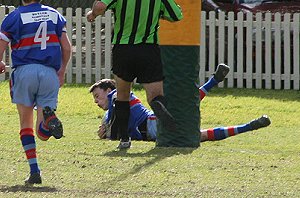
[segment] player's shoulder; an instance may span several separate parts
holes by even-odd
[[[45,5],[42,4],[41,7],[42,9],[46,9],[54,12],[58,12],[55,8]]]
[[[19,16],[21,12],[21,11],[20,7],[18,7],[15,9],[6,16],[6,17],[10,17]]]
[[[2,24],[2,25],[7,24],[11,24],[9,23],[15,24],[16,20],[17,22],[20,17],[20,12],[19,8],[16,8],[15,10],[11,12],[7,15],[6,16],[3,21]]]

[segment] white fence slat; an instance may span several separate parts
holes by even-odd
[[[218,12],[218,18],[217,22],[218,30],[218,48],[218,63],[224,63],[225,39],[225,14],[224,12],[220,12],[219,14]]]
[[[97,81],[101,79],[101,60],[101,53],[102,49],[101,44],[101,37],[102,17],[97,17],[95,21],[95,81]]]
[[[234,46],[234,26],[234,14],[233,12],[229,12],[228,15],[228,41],[227,50],[228,52],[227,57],[229,67],[234,65],[234,50],[236,46]],[[227,76],[228,82],[228,87],[233,88],[234,86],[234,68],[231,68]]]
[[[84,18],[85,28],[85,51],[85,82],[88,83],[92,83],[92,24],[86,20],[85,16]],[[85,10],[85,14],[86,13],[90,10],[89,8]]]
[[[206,58],[206,44],[207,46],[206,40],[206,36],[209,36],[206,33],[207,26],[206,23],[206,12],[202,11],[201,14],[201,26],[200,24],[201,29],[201,33],[200,34],[202,35],[200,39],[200,61],[199,78],[199,84],[202,85],[205,83],[205,66],[207,61]]]
[[[274,65],[275,69],[274,73],[275,89],[280,89],[281,87],[281,66],[282,62],[281,45],[282,41],[281,32],[281,15],[280,13],[276,13],[275,16],[275,20],[274,27],[275,33],[274,31],[275,36],[274,41],[275,41],[274,50],[275,51],[274,58]]]
[[[272,87],[271,79],[272,55],[272,32],[271,27],[272,29],[271,22],[271,13],[266,13],[265,18],[265,88],[267,89],[271,89]]]
[[[237,58],[236,56],[237,62],[237,87],[239,88],[243,88],[243,74],[244,56],[244,47],[243,22],[243,13],[239,12],[237,18],[237,39]]]
[[[225,14],[224,12],[220,12],[218,18],[218,63],[224,63],[225,44]],[[224,82],[222,82],[217,85],[220,87],[224,87]]]
[[[290,76],[291,68],[290,51],[291,53],[290,42],[291,44],[290,33],[290,14],[285,12],[284,17],[283,25],[284,29],[284,89],[290,89],[290,84],[291,80]]]
[[[299,59],[300,53],[300,41],[299,37],[300,33],[299,26],[300,28],[300,15],[299,13],[295,13],[293,17],[293,55],[293,61],[294,65],[293,70],[294,71],[293,74],[294,78],[293,79],[293,87],[295,90],[299,90],[300,88],[299,82],[300,80],[300,68],[299,70],[300,64],[300,57]]]
[[[252,76],[253,70],[252,72],[253,64],[253,40],[252,36],[253,30],[253,14],[249,12],[246,16],[246,88],[252,88],[253,74]]]
[[[111,69],[112,65],[111,58],[112,60],[111,53],[112,46],[111,41],[112,23],[112,15],[111,11],[107,11],[105,14],[105,52],[104,50],[105,56],[105,60],[104,67],[105,65],[105,70],[104,75],[105,73],[105,78],[111,78],[112,76]]]
[[[73,19],[73,13],[72,15],[73,9],[71,8],[67,8],[66,11],[66,15],[65,17],[67,21],[66,25],[67,33],[67,34],[69,38],[71,43],[72,43],[72,39]],[[66,82],[68,83],[72,83],[73,74],[72,70],[73,64],[72,60],[73,58],[73,45],[72,47],[72,54],[71,59],[68,64],[66,70]]]
[[[216,21],[215,12],[209,12],[209,23],[208,21],[209,29],[209,63],[209,73],[211,74],[215,71],[215,67],[216,63],[215,64],[216,56],[215,58],[216,53],[216,49],[215,48],[216,44],[215,39],[216,41],[216,31],[215,33]]]
[[[255,52],[256,50],[255,59],[255,86],[257,89],[261,89],[262,87],[262,42],[261,44],[262,36],[262,13],[257,13],[255,17],[256,19],[255,39]]]
[[[82,10],[81,8],[77,8],[76,11],[75,21],[76,23],[76,83],[82,83]]]

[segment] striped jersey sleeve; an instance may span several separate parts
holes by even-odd
[[[113,9],[116,4],[118,0],[101,0],[101,2],[103,2],[107,7],[107,9]]]
[[[178,21],[182,19],[183,17],[182,11],[179,5],[178,5],[172,0],[162,0],[162,13],[161,18],[165,19],[172,22],[174,21]]]

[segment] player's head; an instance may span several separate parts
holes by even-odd
[[[108,100],[107,96],[110,92],[116,88],[115,81],[111,79],[102,79],[94,84],[90,87],[89,92],[93,94],[94,100],[94,101],[98,106],[104,110],[107,110],[108,108]]]
[[[23,2],[23,4],[34,3],[39,3],[43,0],[22,0]]]

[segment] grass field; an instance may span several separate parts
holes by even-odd
[[[0,82],[0,197],[300,197],[300,139],[299,135],[300,121],[300,91],[229,89],[215,88],[201,104],[201,128],[240,124],[251,120],[264,114],[268,114],[272,120],[272,124],[266,128],[232,137],[222,141],[202,143],[200,148],[156,148],[154,142],[133,142],[133,147],[127,151],[119,151],[115,148],[119,142],[98,140],[96,131],[103,113],[94,103],[86,85],[67,85],[61,89],[59,97],[59,107],[57,113],[64,124],[65,137],[59,140],[51,139],[47,142],[43,142],[37,139],[38,161],[42,170],[43,184],[35,187],[25,187],[22,182],[27,176],[29,168],[19,140],[19,128],[17,110],[10,102],[8,86],[8,82]],[[144,91],[136,88],[136,93],[142,100],[146,101]]]

